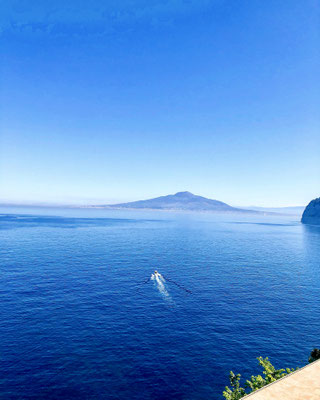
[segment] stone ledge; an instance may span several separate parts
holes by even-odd
[[[260,389],[244,397],[244,399],[257,400],[275,400],[279,399],[284,400],[320,400],[320,359],[314,362]]]

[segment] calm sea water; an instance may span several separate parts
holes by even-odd
[[[320,346],[320,228],[301,225],[296,217],[251,217],[156,213],[140,213],[93,210],[26,210],[2,208],[0,217],[1,265],[0,296],[0,398],[8,399],[220,399],[230,368],[246,377],[258,371],[255,357],[268,355],[277,367],[292,367],[305,365],[312,347]],[[168,280],[162,286],[153,281],[147,281],[155,268]],[[171,280],[192,291],[191,295],[174,284]]]

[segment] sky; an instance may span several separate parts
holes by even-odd
[[[320,6],[317,0],[134,0],[52,1],[2,0],[0,6],[0,202],[66,204],[104,204],[150,198],[182,191],[186,191],[240,206],[282,206],[305,205],[313,198],[320,196],[320,31]]]

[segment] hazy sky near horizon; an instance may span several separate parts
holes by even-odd
[[[319,2],[315,0],[195,0],[51,1],[6,0],[0,4],[1,63],[0,156],[1,202],[39,202],[85,204],[137,200],[186,190],[235,205],[253,205],[270,206],[303,205],[320,195],[320,93],[319,70],[320,65]]]

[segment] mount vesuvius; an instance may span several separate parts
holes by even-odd
[[[100,206],[101,207],[123,209],[121,208],[132,209],[143,209],[166,210],[172,210],[176,211],[180,210],[197,211],[231,212],[244,213],[260,213],[255,211],[236,208],[217,200],[209,199],[201,196],[195,195],[187,191],[175,193],[177,194],[163,196],[146,200],[141,200],[132,202]]]

